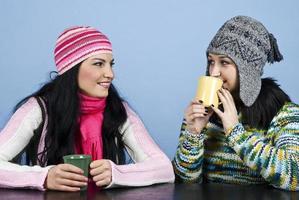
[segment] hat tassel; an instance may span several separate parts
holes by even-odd
[[[279,62],[283,59],[283,55],[280,53],[277,43],[277,41],[273,34],[269,33],[269,37],[271,46],[271,49],[268,55],[268,59],[267,59],[269,63]]]

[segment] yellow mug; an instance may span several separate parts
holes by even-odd
[[[210,107],[212,104],[217,108],[218,108],[219,102],[217,91],[222,87],[223,81],[220,79],[215,77],[209,76],[201,76],[198,81],[198,84],[197,91],[195,99],[198,101],[200,100],[202,101],[204,106],[206,107]]]

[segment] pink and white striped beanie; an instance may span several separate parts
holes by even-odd
[[[55,62],[59,76],[65,72],[73,67],[79,63],[92,56],[101,53],[112,53],[112,47],[110,41],[103,33],[92,27],[75,26],[77,27],[72,27],[65,30],[57,39],[55,48],[54,52],[55,58]]]

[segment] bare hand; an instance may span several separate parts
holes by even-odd
[[[93,161],[90,165],[90,175],[94,178],[92,178],[94,182],[95,182],[97,186],[106,186],[110,184],[112,180],[112,169],[109,160],[103,159],[99,160],[97,160]]]
[[[187,127],[186,127],[189,132],[196,133],[200,133],[201,131],[206,125],[208,123],[209,119],[213,112],[211,109],[209,112],[208,108],[204,107],[204,105],[202,105],[202,102],[199,102],[195,100],[193,100],[189,105],[186,110],[185,113],[185,118],[187,123]]]
[[[60,164],[51,168],[48,172],[47,178],[46,181],[46,188],[51,190],[70,191],[80,191],[80,187],[86,186],[87,184],[88,179],[83,174],[83,170],[73,165],[69,164]]]
[[[226,89],[221,88],[218,92],[218,97],[219,95],[220,100],[223,104],[224,112],[221,111],[217,108],[212,106],[212,108],[217,115],[218,115],[222,122],[224,130],[226,135],[228,134],[229,130],[239,123],[238,118],[237,110],[232,96],[228,90]]]

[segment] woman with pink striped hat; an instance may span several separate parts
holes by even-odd
[[[109,40],[104,34],[92,27],[73,27],[66,30],[58,37],[55,48],[55,61],[58,75],[36,92],[23,99],[16,107],[14,114],[0,134],[0,187],[13,188],[30,188],[44,190],[78,191],[89,182],[93,182],[97,187],[106,188],[125,186],[143,186],[157,183],[174,182],[174,175],[171,162],[153,141],[139,118],[129,106],[119,95],[112,83],[114,76],[112,67],[114,63],[111,44]],[[70,164],[63,164],[63,156],[70,154],[84,154],[91,155],[92,161],[90,165],[89,179],[82,175],[82,170]],[[129,154],[134,163],[126,164],[125,151]],[[21,159],[27,165],[19,165]]]

